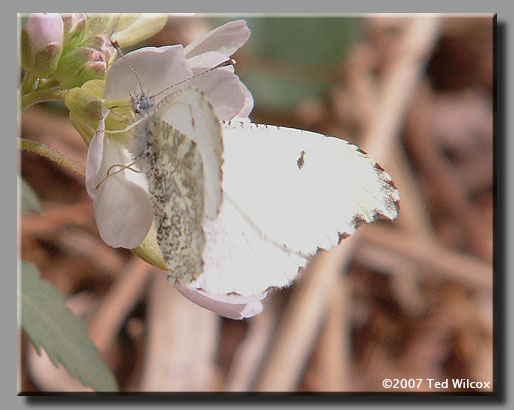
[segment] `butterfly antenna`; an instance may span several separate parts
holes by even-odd
[[[117,40],[111,40],[111,45],[116,49],[120,56],[127,65],[129,68],[133,73],[139,85],[141,92],[144,94],[142,83],[136,71],[125,56],[124,55],[121,49]]]
[[[236,60],[235,60],[231,58],[222,62],[215,66],[205,70],[190,77],[178,82],[173,84],[166,88],[151,96],[152,98],[157,96],[177,86],[193,79],[197,77],[205,74],[217,69],[230,66],[236,64]]]

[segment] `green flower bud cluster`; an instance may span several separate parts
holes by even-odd
[[[42,101],[61,99],[64,91],[81,86],[91,80],[103,80],[116,56],[116,50],[111,44],[111,40],[116,39],[122,47],[130,46],[151,37],[163,28],[167,20],[167,15],[98,14],[70,13],[66,14],[48,13],[35,13],[30,15],[21,33],[21,62],[25,72],[21,90],[22,98],[28,94],[40,93],[41,97],[32,95],[27,105]],[[50,91],[59,89],[59,94]]]
[[[63,53],[53,77],[58,81],[61,87],[69,89],[74,87],[78,87],[90,80],[95,79],[104,79],[109,66],[114,59],[116,51],[110,42],[110,38],[113,33],[119,18],[102,17],[103,21],[98,21],[98,18],[89,18],[85,26],[85,30],[81,33],[72,33],[70,40],[75,44],[70,46],[65,43],[65,47],[68,51]],[[82,35],[82,40],[77,43],[77,39]]]
[[[72,89],[68,92],[65,98],[65,103],[69,111],[69,116],[70,122],[79,133],[88,146],[101,120],[109,108],[116,106],[116,110],[111,110],[105,122],[105,129],[110,130],[122,130],[126,128],[134,121],[134,117],[131,107],[125,103],[125,105],[121,105],[111,102],[106,102],[103,98],[103,94],[105,87],[105,80],[90,80],[81,87]],[[130,133],[111,134],[111,138],[129,141],[131,137]]]

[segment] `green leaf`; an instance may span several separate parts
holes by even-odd
[[[79,379],[84,385],[92,388],[96,391],[117,391],[117,385],[113,376],[101,358],[97,348],[88,337],[86,325],[65,306],[65,298],[48,282],[41,279],[38,268],[30,262],[21,261],[21,285],[18,291],[18,298],[20,302],[22,328],[30,338],[40,355],[42,345],[53,363],[57,368],[60,362],[71,375]]]
[[[291,64],[306,65],[314,64],[318,67],[329,64],[337,64],[341,62],[353,41],[360,33],[360,19],[346,16],[336,17],[312,17],[259,17],[245,18],[252,32],[248,44],[243,47],[243,51],[253,53],[258,57]]]
[[[240,50],[242,62],[247,58],[251,62],[244,71],[236,66],[239,76],[253,94],[256,110],[262,110],[286,115],[292,113],[306,99],[324,99],[336,80],[339,67],[346,57],[352,44],[362,35],[361,18],[344,16],[330,17],[307,17],[244,17],[251,31],[250,39]],[[212,18],[213,27],[234,19]],[[239,60],[237,53],[234,59]]]
[[[31,212],[40,213],[42,209],[39,198],[35,192],[28,183],[19,176],[17,176],[20,189],[21,209],[21,213]]]

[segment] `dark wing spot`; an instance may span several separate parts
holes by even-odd
[[[297,165],[299,169],[302,169],[305,163],[305,152],[306,151],[302,150],[298,159],[297,160]]]

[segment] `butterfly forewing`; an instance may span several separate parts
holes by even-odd
[[[224,123],[223,129],[225,152],[224,176],[223,188],[226,193],[259,231],[262,237],[287,250],[306,255],[314,254],[318,248],[329,249],[354,231],[357,226],[365,222],[371,222],[381,216],[394,220],[398,212],[399,194],[390,177],[374,160],[356,146],[339,139],[301,130],[247,123]]]

